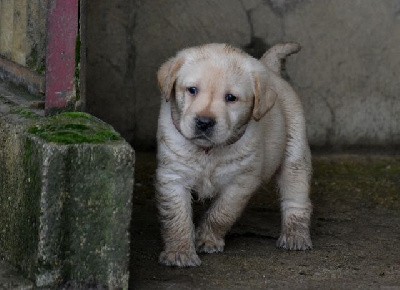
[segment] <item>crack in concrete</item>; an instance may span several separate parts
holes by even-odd
[[[306,0],[263,0],[263,2],[267,4],[272,10],[273,12],[282,17],[285,13],[289,11],[294,9],[297,4],[301,2],[303,2]]]
[[[323,100],[330,114],[330,120],[331,118],[330,125],[327,129],[326,127],[326,133],[325,146],[331,146],[334,144],[333,142],[335,135],[335,134],[336,114],[334,109],[330,103],[326,98],[323,98]]]
[[[242,7],[244,12],[245,12],[250,29],[250,35],[252,39],[254,36],[254,27],[251,17],[252,19],[251,14],[254,8],[252,9],[246,9],[245,4],[244,6],[243,0],[239,0],[239,2]]]
[[[270,45],[269,45],[261,38],[255,36],[254,26],[252,18],[252,14],[253,12],[259,5],[255,7],[250,9],[246,9],[245,4],[244,6],[243,0],[239,1],[246,15],[248,24],[249,24],[250,30],[250,42],[242,47],[245,52],[258,59],[264,54],[266,50],[270,48]]]

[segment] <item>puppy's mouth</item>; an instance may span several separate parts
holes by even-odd
[[[196,126],[196,124],[191,123],[191,126],[187,126],[187,122],[182,122],[182,120],[179,122],[173,118],[176,129],[180,132],[182,136],[195,145],[201,148],[208,150],[212,148],[221,147],[226,145],[230,145],[234,143],[240,139],[243,135],[246,127],[246,125],[242,126],[234,131],[228,128],[222,129],[215,126],[204,128],[201,126]]]
[[[206,134],[202,133],[203,134],[198,134],[193,137],[192,137],[188,139],[197,145],[201,147],[206,147],[208,148],[213,147],[215,146],[215,142],[208,136]]]
[[[208,137],[208,136],[204,134],[200,134],[200,135],[195,136],[190,139],[193,140],[207,140],[211,142],[213,141]]]

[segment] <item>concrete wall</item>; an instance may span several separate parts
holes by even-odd
[[[243,48],[255,56],[259,56],[269,47],[277,42],[298,41],[303,47],[302,51],[288,60],[286,65],[288,78],[300,94],[305,108],[310,142],[313,146],[340,148],[356,146],[381,146],[394,148],[400,144],[400,0],[372,0],[206,0],[135,1],[129,0],[104,1],[88,1],[87,38],[87,109],[115,126],[129,142],[139,149],[154,148],[155,143],[156,125],[160,100],[155,74],[160,64],[177,51],[185,47],[210,42],[227,42]]]
[[[81,67],[85,76],[86,106],[87,111],[99,117],[114,126],[132,144],[134,133],[135,121],[134,117],[136,112],[134,92],[133,93],[134,80],[135,48],[133,40],[136,8],[133,1],[126,0],[104,1],[83,0],[85,14],[81,21],[85,55],[82,55],[86,61],[86,71],[83,64]]]
[[[46,31],[47,8],[48,0],[0,0],[0,57],[2,57],[20,64],[40,73],[44,73],[45,61]]]

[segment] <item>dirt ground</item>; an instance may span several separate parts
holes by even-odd
[[[154,200],[154,189],[153,184],[155,165],[155,153],[137,153],[132,234],[131,288],[140,289],[258,289],[262,288],[279,289],[400,289],[400,156],[368,155],[315,155],[313,161],[314,171],[311,196],[314,207],[311,233],[314,246],[314,250],[303,252],[292,252],[276,249],[275,244],[280,232],[280,216],[278,198],[274,185],[261,189],[251,201],[242,217],[236,224],[227,237],[225,251],[219,254],[201,254],[202,266],[195,268],[170,268],[157,264],[158,255],[162,248]],[[196,211],[201,211],[207,205],[197,205]]]

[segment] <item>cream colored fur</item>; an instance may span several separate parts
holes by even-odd
[[[158,134],[157,200],[165,249],[160,255],[159,262],[171,266],[198,266],[201,262],[197,254],[201,252],[210,253],[223,251],[225,235],[240,216],[249,199],[263,182],[268,182],[276,172],[281,196],[282,230],[276,246],[290,250],[306,250],[312,248],[309,230],[311,210],[309,195],[311,171],[310,150],[307,142],[304,115],[299,98],[291,87],[280,75],[280,60],[299,50],[299,45],[290,43],[274,46],[258,61],[240,50],[224,44],[210,44],[184,50],[163,64],[158,73],[158,79],[163,97],[159,119]],[[210,198],[214,201],[196,230],[192,218],[192,191],[196,192],[200,199]],[[200,116],[216,120],[211,133],[197,133],[195,119]],[[239,98],[234,102],[226,102],[226,94],[231,94]],[[191,86],[197,89],[195,96],[190,94]]]

